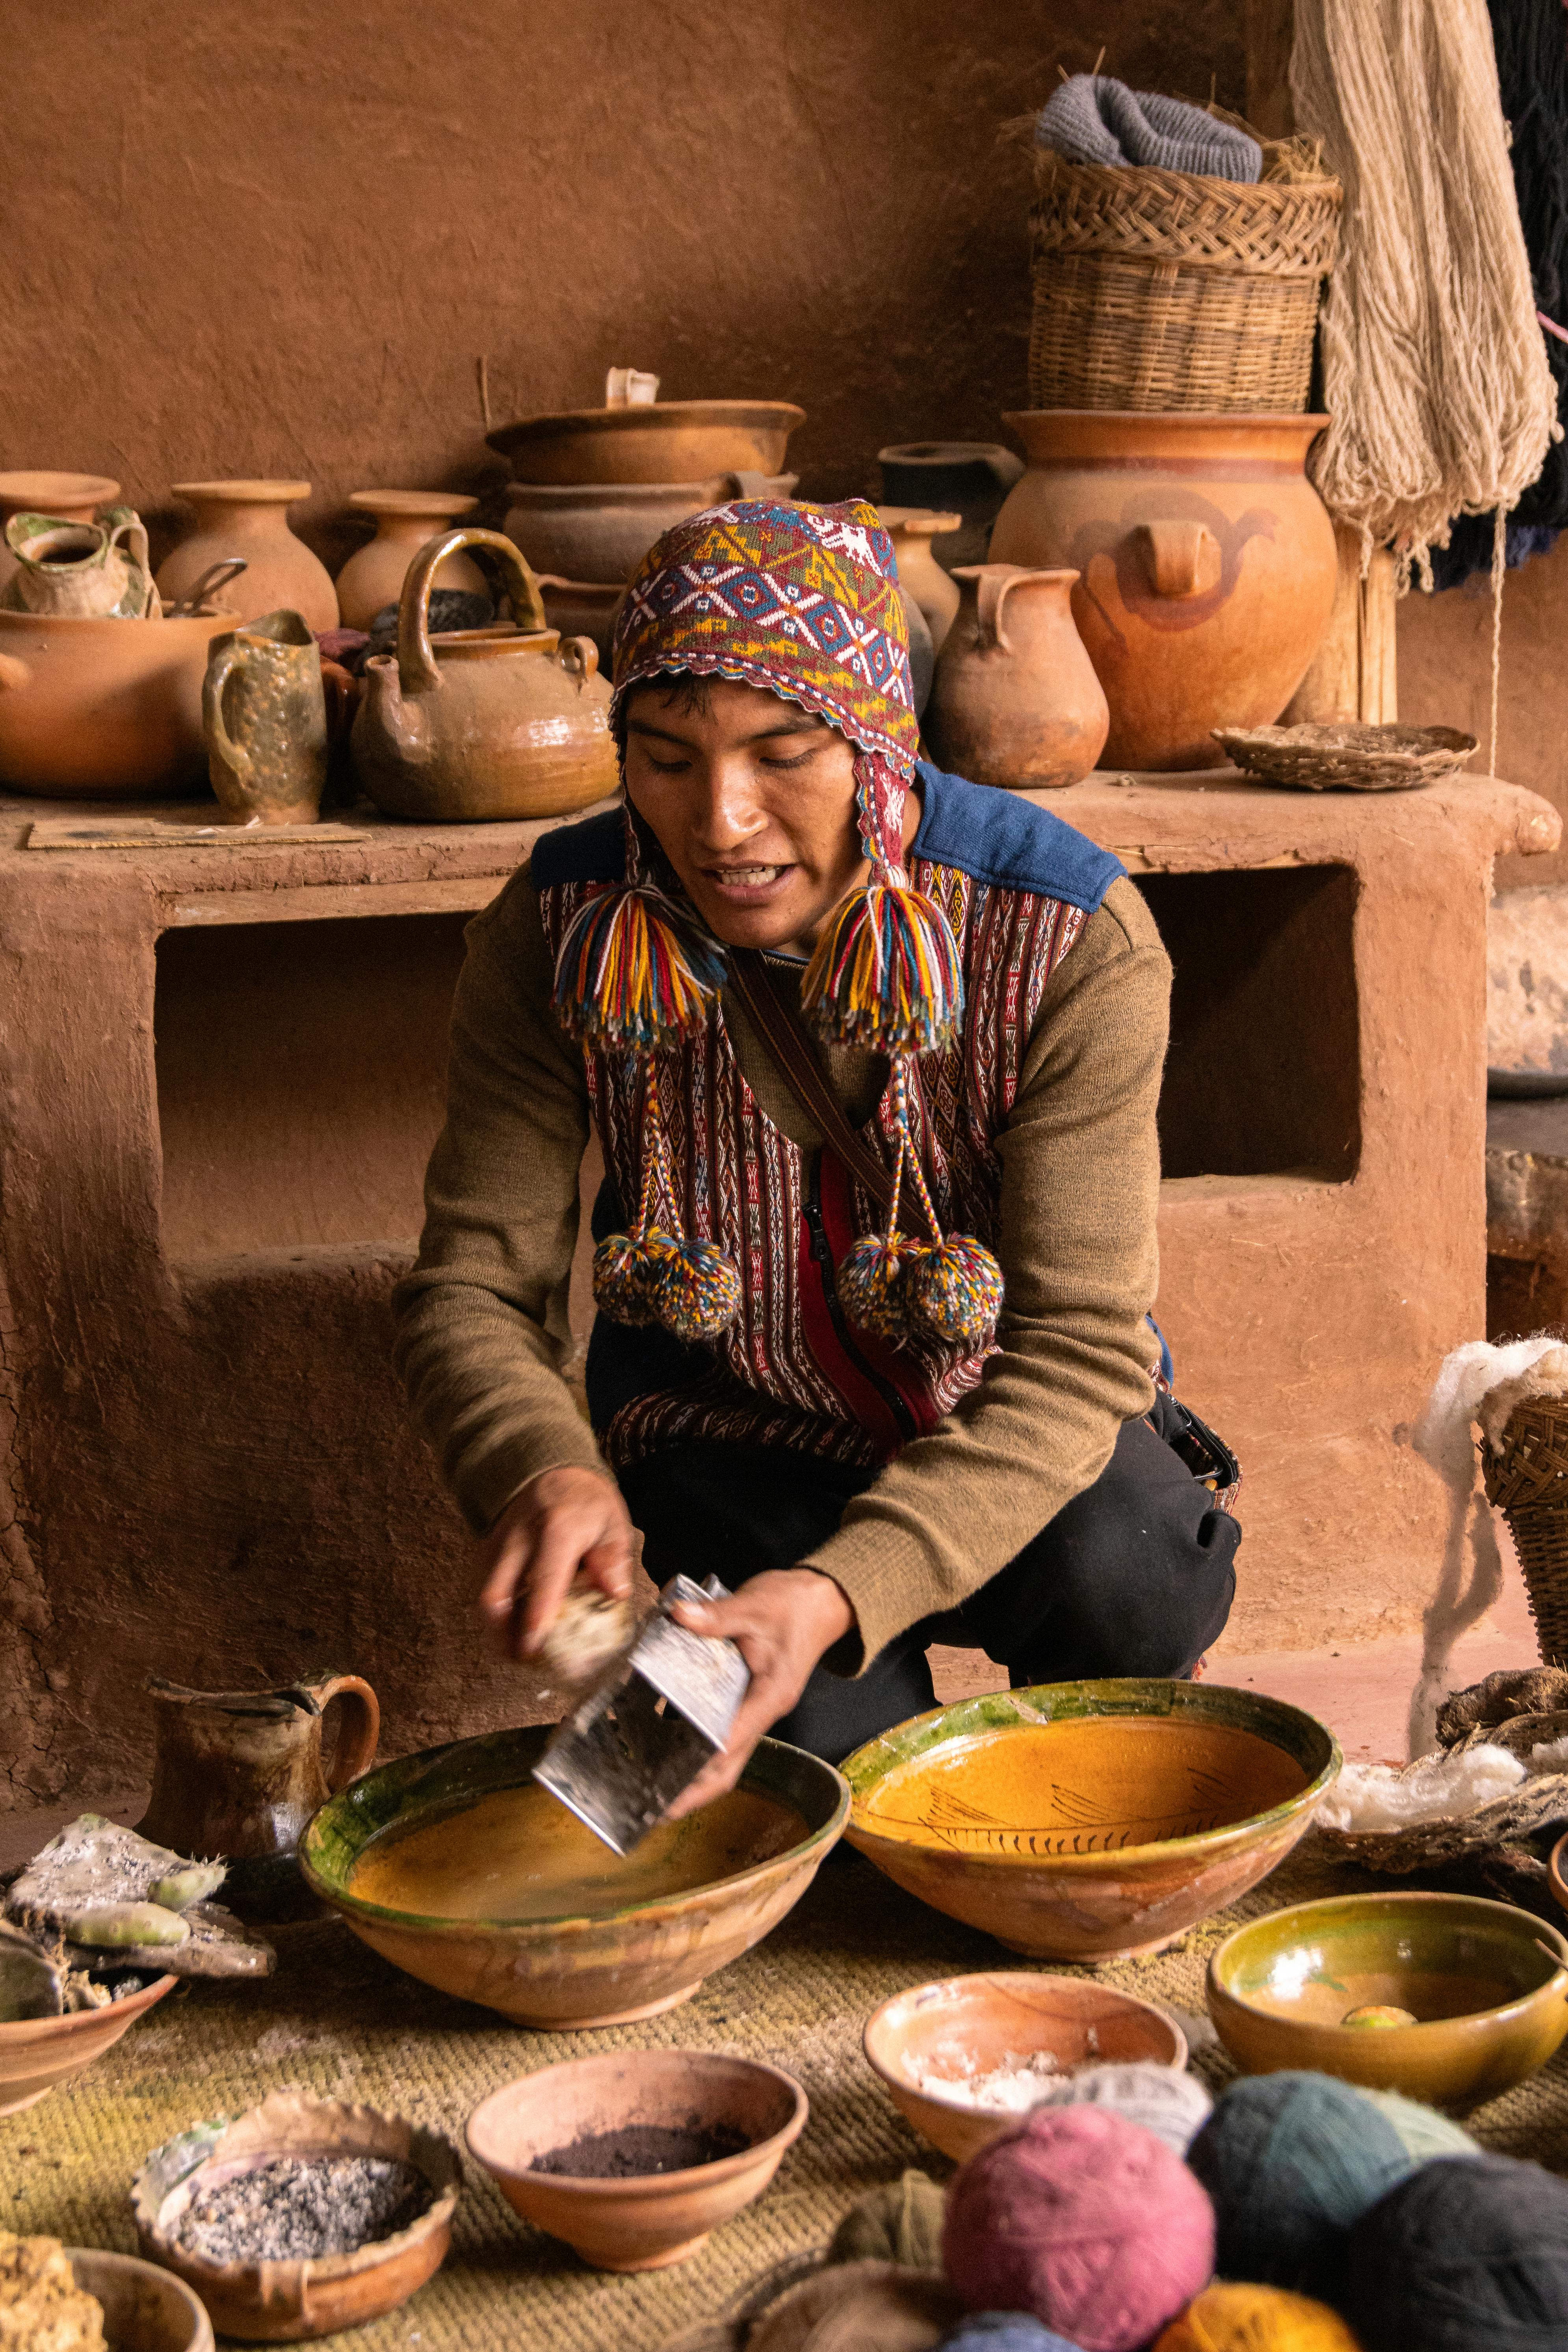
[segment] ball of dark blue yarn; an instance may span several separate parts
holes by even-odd
[[[1568,2341],[1568,2184],[1535,2165],[1489,2154],[1436,2158],[1421,2167],[1363,2216],[1351,2235],[1346,2276],[1336,2299],[1366,2352],[1563,2352]]]
[[[1224,2279],[1284,2287],[1332,2304],[1339,2298],[1346,2231],[1412,2171],[1411,2160],[1393,2124],[1348,2084],[1314,2073],[1283,2072],[1238,2080],[1225,2092],[1188,2150],[1187,2162],[1209,2192],[1216,2215],[1216,2273]]]
[[[942,2339],[937,2352],[1079,2352],[1079,2348],[1028,2315],[1012,2312],[986,2312],[969,2315]]]

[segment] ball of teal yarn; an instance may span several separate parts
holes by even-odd
[[[1346,2083],[1313,2073],[1284,2072],[1239,2080],[1226,2090],[1187,2152],[1188,2165],[1209,2192],[1216,2215],[1216,2272],[1221,2278],[1287,2288],[1331,2303],[1341,2284],[1347,2232],[1369,2210],[1412,2172],[1413,2164],[1393,2123]]]
[[[1479,2153],[1479,2143],[1458,2123],[1434,2108],[1393,2092],[1374,2090],[1361,2086],[1359,2096],[1373,2103],[1389,2119],[1415,2166],[1442,2156],[1470,2156]]]

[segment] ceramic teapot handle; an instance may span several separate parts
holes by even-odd
[[[513,542],[501,534],[478,526],[467,526],[440,534],[421,548],[405,575],[400,601],[397,657],[401,689],[405,696],[436,690],[441,684],[441,673],[433,653],[428,626],[429,601],[437,572],[447,558],[464,548],[484,551],[493,557],[502,572],[517,626],[530,633],[542,632],[547,625],[536,577]]]
[[[1163,599],[1182,600],[1206,593],[1218,584],[1222,565],[1222,552],[1217,540],[1205,525],[1196,521],[1163,520],[1139,525],[1134,535],[1139,540],[1147,574],[1155,595]]]
[[[209,752],[240,782],[248,782],[253,768],[250,755],[232,740],[226,730],[223,709],[224,689],[239,656],[237,638],[232,633],[220,639],[210,655],[204,678],[202,701],[204,731]]]
[[[598,648],[593,638],[584,635],[563,639],[558,650],[558,659],[563,668],[576,678],[580,690],[598,671]]]
[[[368,1769],[374,1760],[379,1738],[380,1718],[379,1704],[372,1686],[360,1676],[343,1674],[310,1686],[322,1712],[334,1700],[342,1699],[345,1709],[327,1784],[335,1795]]]

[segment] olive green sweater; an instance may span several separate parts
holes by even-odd
[[[998,1255],[1005,1279],[1005,1301],[984,1379],[931,1434],[909,1444],[847,1508],[840,1529],[808,1561],[840,1583],[856,1612],[858,1632],[833,1658],[857,1671],[900,1630],[973,1594],[1102,1470],[1122,1422],[1149,1409],[1154,1342],[1145,1319],[1156,1290],[1157,1100],[1167,1034],[1170,968],[1149,913],[1131,883],[1116,881],[1047,984],[1026,1052],[1019,1093],[997,1144],[1003,1169]],[[447,1117],[426,1180],[426,1219],[417,1265],[397,1290],[397,1361],[416,1417],[472,1527],[484,1531],[524,1482],[555,1465],[605,1468],[593,1437],[557,1368],[567,1341],[565,1295],[578,1226],[578,1178],[590,1125],[583,1059],[551,1012],[552,971],[536,896],[524,872],[470,925],[452,1026]],[[773,1122],[808,1151],[820,1143],[728,991],[721,1004],[745,1077]],[[830,1055],[826,1071],[852,1118],[868,1117],[886,1073],[874,1055]]]

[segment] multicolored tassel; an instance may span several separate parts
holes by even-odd
[[[802,1013],[826,1042],[862,1046],[894,1055],[935,1050],[950,1043],[963,1013],[963,982],[958,949],[947,919],[934,900],[889,876],[848,895],[828,919],[812,957],[802,987]]]
[[[992,1251],[973,1237],[952,1234],[934,1247],[921,1252],[908,1274],[906,1287],[907,1312],[912,1324],[941,1341],[975,1349],[989,1341],[1002,1306],[1005,1286],[1001,1268]]]
[[[637,885],[594,894],[573,920],[557,960],[553,995],[554,1008],[564,1030],[592,1051],[628,1051],[643,1057],[702,1032],[725,975],[721,951],[692,926],[681,922],[668,898],[647,886]]]
[[[943,1235],[908,1126],[907,1065],[902,1059],[895,1062],[890,1081],[898,1150],[886,1234],[863,1236],[853,1244],[837,1268],[838,1295],[852,1323],[898,1348],[918,1334],[973,1351],[988,1345],[1003,1299],[1005,1279],[994,1254],[973,1236]],[[899,1230],[901,1185],[906,1161],[932,1243],[916,1243]]]

